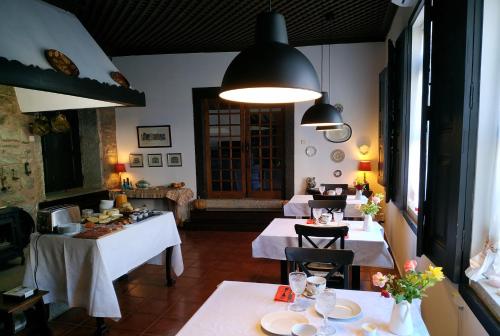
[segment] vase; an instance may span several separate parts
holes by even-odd
[[[363,195],[362,194],[362,190],[360,190],[356,189],[355,199],[357,200],[361,200]]]
[[[404,300],[399,303],[394,302],[391,317],[389,324],[389,330],[393,333],[397,335],[404,336],[413,334],[413,325],[411,315],[411,305],[408,301]]]
[[[372,230],[373,222],[372,216],[368,214],[365,214],[364,217],[363,226],[363,230],[366,231],[370,231]]]

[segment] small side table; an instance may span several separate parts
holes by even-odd
[[[0,317],[4,323],[4,330],[2,335],[6,335],[10,336],[15,334],[15,328],[13,316],[17,313],[24,312],[27,319],[27,326],[28,334],[45,335],[52,335],[47,323],[48,319],[48,312],[44,304],[42,299],[44,295],[48,294],[48,291],[38,290],[34,295],[22,301],[16,301],[12,300],[5,301],[2,295],[0,295]]]

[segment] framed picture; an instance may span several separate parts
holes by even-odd
[[[161,125],[157,126],[137,126],[138,148],[151,148],[172,147],[171,138],[170,125]]]
[[[182,154],[180,153],[167,153],[167,166],[172,167],[178,167],[182,166]]]
[[[142,167],[144,166],[143,159],[143,154],[129,154],[129,164],[131,168],[134,167]]]
[[[148,159],[148,166],[151,167],[163,167],[162,156],[162,154],[149,154],[147,155]]]

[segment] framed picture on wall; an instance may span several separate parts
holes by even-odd
[[[172,147],[170,125],[159,125],[157,126],[137,126],[138,148],[153,148]]]
[[[143,159],[143,154],[129,154],[129,164],[131,168],[138,167],[142,167],[144,166]]]
[[[148,166],[151,167],[163,167],[162,156],[162,154],[149,154],[147,155],[148,159]]]
[[[182,165],[182,154],[180,153],[167,153],[167,166],[172,167],[181,167]]]

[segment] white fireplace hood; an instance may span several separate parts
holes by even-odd
[[[120,86],[110,76],[111,72],[119,71],[74,15],[59,8],[39,0],[0,0],[0,84],[14,86],[21,110],[27,112],[119,106],[145,106],[145,98],[143,93]],[[78,77],[69,76],[55,71],[47,61],[44,53],[48,48],[60,51],[69,57],[78,68],[80,73]]]

